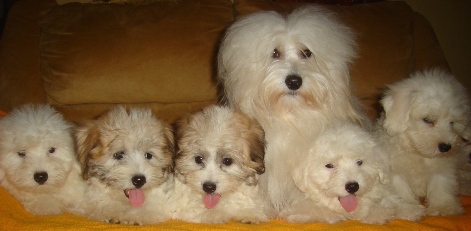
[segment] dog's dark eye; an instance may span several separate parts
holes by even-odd
[[[357,160],[357,162],[356,162],[358,166],[360,166],[364,163],[363,162],[362,160]]]
[[[145,153],[145,158],[148,159],[152,159],[153,157],[154,156],[150,153],[149,152]]]
[[[26,152],[23,150],[17,152],[18,156],[23,157],[27,156],[26,155]]]
[[[115,153],[113,156],[114,159],[119,160],[123,158],[125,154],[124,151],[120,151],[120,152]]]
[[[423,121],[424,122],[428,124],[433,126],[435,122],[435,121],[427,117],[426,117],[422,119]]]
[[[280,52],[276,49],[274,49],[272,56],[272,58],[277,59],[280,57]]]
[[[53,153],[57,150],[55,149],[57,148],[51,147],[48,152],[52,154]]]
[[[332,164],[326,164],[325,167],[328,168],[334,168],[334,165]]]
[[[195,162],[198,164],[202,164],[203,162],[203,157],[199,156],[196,156],[195,158]]]
[[[308,49],[306,49],[302,51],[302,57],[305,58],[310,58],[312,56],[312,52]]]
[[[227,166],[230,166],[233,162],[232,158],[223,158],[223,164]]]

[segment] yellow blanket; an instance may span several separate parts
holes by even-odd
[[[108,224],[90,220],[79,216],[68,214],[45,216],[36,216],[32,215],[23,209],[22,205],[17,201],[4,189],[0,187],[0,230],[39,230],[127,230],[131,229],[136,230],[236,230],[340,230],[359,230],[363,231],[374,230],[471,230],[471,197],[462,197],[462,201],[466,211],[466,214],[458,216],[436,217],[426,217],[420,222],[413,222],[401,220],[395,220],[386,225],[373,225],[363,224],[357,221],[349,221],[331,225],[322,223],[302,224],[292,224],[278,220],[273,220],[267,223],[253,225],[245,224],[233,223],[213,225],[205,224],[195,224],[179,221],[170,221],[158,224],[143,226],[136,226]]]

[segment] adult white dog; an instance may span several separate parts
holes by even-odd
[[[470,101],[465,88],[451,75],[441,69],[434,69],[415,73],[408,78],[388,86],[381,103],[384,109],[383,117],[378,120],[379,136],[390,150],[392,162],[393,186],[406,201],[419,203],[419,199],[425,199],[428,215],[451,215],[463,213],[463,209],[457,195],[458,191],[457,176],[457,157],[456,152],[462,145],[461,136],[469,122],[470,114]]]
[[[25,105],[15,109],[0,121],[0,185],[22,203],[25,209],[35,215],[45,215],[58,214],[65,212],[77,213],[82,212],[82,205],[81,200],[84,194],[85,187],[78,162],[75,157],[74,142],[72,134],[72,124],[65,121],[62,115],[48,105]]]
[[[225,96],[230,107],[237,109],[258,120],[266,133],[267,147],[265,160],[266,172],[260,177],[261,188],[269,204],[271,217],[275,216],[290,201],[293,190],[297,190],[288,171],[296,166],[291,166],[289,160],[293,158],[291,141],[306,133],[319,133],[325,125],[338,120],[347,120],[365,124],[365,119],[351,90],[349,71],[349,64],[356,55],[354,38],[351,30],[339,22],[332,13],[321,7],[312,6],[298,9],[285,17],[275,12],[258,12],[240,19],[229,28],[222,42],[218,57],[218,74],[224,89]]]

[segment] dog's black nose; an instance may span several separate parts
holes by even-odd
[[[358,191],[359,189],[359,184],[356,182],[350,182],[346,184],[345,187],[346,191],[352,194]]]
[[[451,149],[451,145],[449,144],[444,143],[440,143],[438,146],[440,152],[444,153],[449,151]]]
[[[301,87],[302,83],[302,78],[300,76],[292,74],[293,75],[288,75],[285,80],[285,83],[287,87],[291,90],[297,90]]]
[[[39,172],[34,174],[34,179],[37,183],[41,185],[45,183],[48,179],[48,173],[46,172]]]
[[[141,175],[137,175],[132,178],[132,182],[135,187],[138,188],[142,187],[146,182],[146,177]]]
[[[217,187],[215,183],[210,182],[207,182],[203,183],[203,189],[206,193],[211,194],[209,193],[214,193],[216,189],[216,187]]]

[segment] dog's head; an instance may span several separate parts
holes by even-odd
[[[127,196],[131,204],[136,207],[140,206],[144,202],[143,192],[155,188],[167,181],[173,165],[172,158],[174,150],[174,141],[172,129],[169,125],[155,117],[149,109],[132,109],[128,110],[120,106],[78,128],[76,132],[77,152],[83,171],[84,179],[96,178],[100,184],[108,186],[115,193],[122,193],[123,197]]]
[[[469,124],[470,112],[470,101],[465,89],[454,77],[442,70],[438,69],[433,69],[422,72],[415,73],[408,78],[391,85],[387,89],[381,102],[384,109],[384,114],[382,120],[382,125],[388,134],[392,136],[403,136],[410,147],[418,154],[426,157],[430,157],[443,154],[453,154],[458,148],[460,140],[460,135]]]
[[[293,170],[293,178],[296,184],[301,190],[314,198],[314,200],[324,203],[333,210],[352,212],[356,209],[358,202],[357,197],[360,197],[371,190],[374,185],[389,182],[387,175],[389,171],[388,158],[371,134],[355,125],[349,124],[345,124],[328,128],[323,134],[304,147],[304,156],[301,163],[297,168]]]
[[[53,192],[65,184],[67,177],[72,170],[75,159],[74,144],[72,133],[72,125],[64,120],[62,116],[51,107],[47,105],[27,105],[15,109],[0,121],[0,175],[3,175],[2,184],[8,184],[18,190],[39,193],[49,193]]]
[[[356,54],[353,35],[350,29],[339,22],[334,15],[323,8],[317,6],[298,9],[285,17],[275,12],[258,12],[240,19],[229,28],[222,42],[218,57],[218,73],[220,80],[223,84],[228,103],[232,106],[261,121],[268,115],[281,118],[290,118],[302,116],[309,111],[325,113],[332,117],[347,118],[356,121],[362,121],[350,88],[349,65]]]
[[[217,204],[220,195],[228,194],[236,191],[241,184],[257,185],[257,174],[264,173],[264,150],[265,146],[264,133],[259,124],[244,115],[223,107],[212,106],[179,121],[177,131],[178,151],[175,157],[175,175],[194,190],[205,195],[205,204],[209,208]]]

